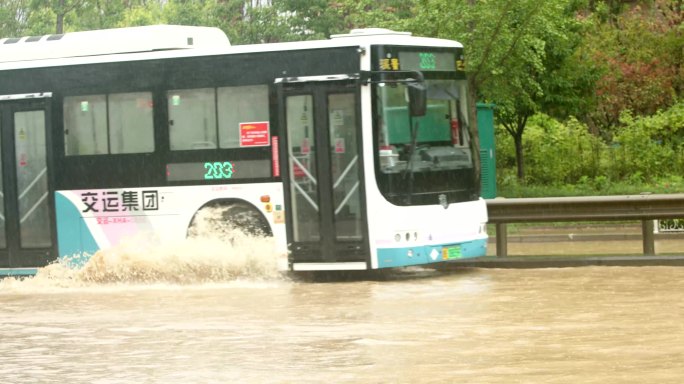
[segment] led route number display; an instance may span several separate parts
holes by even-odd
[[[227,161],[223,162],[205,162],[204,165],[206,172],[204,175],[204,180],[215,180],[228,179],[232,178],[234,170],[234,165],[230,162]]]
[[[449,71],[462,70],[459,66],[456,56],[453,52],[441,52],[437,51],[433,52],[423,52],[399,51],[398,56],[401,70],[439,71]]]
[[[187,181],[197,181],[216,182],[218,181],[229,182],[235,179],[255,179],[272,177],[272,167],[270,159],[263,159],[255,160],[252,159],[248,160],[224,161],[209,161],[174,163],[168,163],[166,166],[166,179],[171,182],[178,181],[182,182]]]
[[[166,169],[167,181],[197,181],[228,180],[236,177],[236,168],[234,162],[226,161],[215,161],[213,162],[200,162],[178,163],[167,164]]]

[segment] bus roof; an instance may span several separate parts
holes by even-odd
[[[407,32],[396,32],[388,29],[374,28],[352,30],[349,34],[332,35],[331,39],[278,43],[231,46],[225,34],[219,28],[170,25],[152,25],[154,26],[133,27],[68,33],[63,35],[53,35],[15,39],[0,39],[0,70],[5,70],[99,63],[117,62],[244,53],[316,49],[336,47],[366,47],[373,44],[442,47],[463,47],[460,43],[450,40],[412,36]]]
[[[218,28],[168,25],[153,25],[134,27],[98,30],[52,35],[0,39],[0,62],[6,62],[40,60],[60,58],[93,56],[180,49],[221,46],[230,46],[229,41],[225,33]]]

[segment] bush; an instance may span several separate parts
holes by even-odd
[[[684,102],[680,102],[666,111],[660,111],[652,116],[635,118],[629,111],[623,112],[620,119],[621,127],[614,140],[615,144],[613,170],[617,179],[633,179],[635,174],[640,174],[646,182],[651,181],[671,175],[679,175],[684,165]]]
[[[573,118],[563,123],[540,113],[529,120],[523,139],[523,146],[526,178],[521,183],[516,176],[515,150],[512,139],[503,128],[497,128],[496,142],[497,154],[497,180],[499,195],[511,197],[641,193],[647,191],[655,193],[672,193],[684,191],[682,176],[684,168],[684,100],[667,110],[648,117],[634,117],[627,112],[621,115],[621,127],[610,145],[590,133],[585,125]]]
[[[605,149],[605,145],[597,138],[588,133],[588,129],[574,118],[562,123],[543,114],[539,114],[532,117],[528,122],[523,139],[523,147],[526,178],[525,183],[540,185],[552,185],[577,182],[582,176],[595,177],[604,173],[600,155]],[[509,168],[515,169],[515,151],[513,141],[504,129],[499,129],[497,136],[497,167],[499,171]],[[502,175],[509,175],[504,170]]]

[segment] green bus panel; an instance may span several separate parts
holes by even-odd
[[[417,143],[430,142],[443,142],[451,140],[450,136],[449,121],[444,118],[449,115],[447,104],[444,103],[428,105],[426,116],[419,118],[420,124],[418,132]],[[391,107],[387,108],[385,117],[389,131],[389,144],[407,144],[411,143],[409,124],[409,116],[407,107],[403,106],[401,107]]]
[[[480,145],[481,175],[481,196],[486,199],[490,199],[495,198],[497,194],[496,189],[496,161],[494,127],[493,104],[477,103],[477,120],[479,133]]]

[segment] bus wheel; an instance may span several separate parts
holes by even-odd
[[[271,237],[272,233],[270,226],[263,214],[250,204],[242,202],[221,202],[207,205],[196,212],[189,226],[187,236],[191,238],[214,236],[226,238],[232,242],[236,235],[240,232],[248,236]]]

